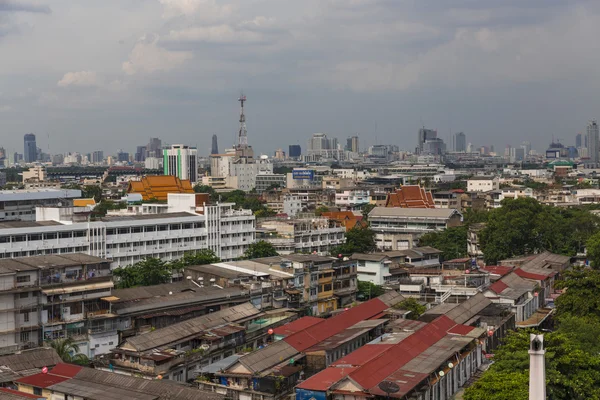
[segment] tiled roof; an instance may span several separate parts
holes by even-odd
[[[388,194],[386,202],[386,207],[416,208],[435,208],[435,204],[431,192],[426,192],[424,189],[417,185],[405,185],[398,189],[393,193]]]
[[[186,193],[190,194],[195,193],[189,180],[181,180],[175,176],[165,175],[150,175],[142,177],[141,181],[130,181],[127,192],[141,194],[144,201],[153,200],[166,201],[169,193]]]

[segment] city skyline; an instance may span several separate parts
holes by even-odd
[[[341,140],[353,135],[373,140],[370,144],[390,143],[407,150],[414,148],[414,131],[423,125],[438,131],[439,137],[449,144],[454,133],[463,131],[474,145],[490,144],[498,148],[521,142],[524,136],[538,149],[546,147],[552,137],[574,138],[600,111],[593,99],[600,81],[595,65],[599,54],[589,51],[584,41],[599,30],[594,17],[600,13],[600,5],[590,1],[514,3],[460,2],[451,6],[441,1],[428,5],[404,5],[382,0],[348,2],[310,0],[301,4],[263,0],[251,5],[239,0],[226,2],[165,0],[153,2],[109,1],[94,5],[65,1],[9,1],[0,8],[0,50],[6,57],[0,68],[0,126],[4,148],[19,149],[24,133],[35,132],[40,142],[50,139],[50,153],[102,150],[110,154],[121,148],[133,150],[150,137],[160,137],[168,143],[182,143],[210,149],[212,133],[217,135],[224,148],[236,143],[238,112],[232,100],[242,89],[250,93],[248,135],[257,153],[269,154],[290,144],[305,145],[305,138],[318,131]],[[112,24],[111,32],[93,28]],[[385,49],[394,50],[394,56],[387,58]],[[577,67],[563,59],[578,59]]]

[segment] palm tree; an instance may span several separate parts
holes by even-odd
[[[74,342],[72,338],[66,338],[62,339],[57,339],[49,343],[51,347],[55,350],[63,362],[68,363],[80,365],[89,365],[89,359],[86,355],[79,353],[80,350],[78,345]]]

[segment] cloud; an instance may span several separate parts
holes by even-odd
[[[65,74],[61,80],[57,82],[57,86],[62,87],[68,87],[72,86],[83,87],[92,87],[101,86],[96,72],[92,71],[79,71],[77,72],[69,72]]]
[[[159,39],[157,35],[151,36],[144,36],[135,45],[129,56],[129,60],[122,64],[122,70],[128,75],[133,75],[139,73],[150,73],[158,71],[167,71],[179,66],[192,57],[192,53],[184,51],[170,51],[158,46]]]
[[[200,26],[189,28],[182,30],[172,30],[168,36],[168,41],[194,42],[198,42],[224,44],[254,44],[270,42],[274,37],[273,33],[281,32],[274,24],[274,20],[261,16],[249,21],[244,21],[237,25],[232,25],[224,24],[209,26]]]
[[[7,105],[0,105],[0,112],[8,112],[13,110],[13,108],[11,106]]]
[[[50,14],[51,10],[49,6],[45,5],[41,5],[35,4],[29,2],[14,0],[0,0],[0,12],[24,12],[37,13]]]
[[[164,7],[163,18],[170,18],[179,16],[194,17],[199,17],[204,20],[208,20],[221,19],[229,16],[235,11],[235,6],[231,4],[220,5],[214,0],[159,0]]]

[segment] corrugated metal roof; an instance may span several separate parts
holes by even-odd
[[[206,330],[250,317],[261,313],[250,303],[246,303],[226,309],[178,323],[168,327],[163,328],[127,339],[127,343],[132,346],[138,351],[141,352],[169,345],[169,344],[201,333]]]
[[[328,368],[313,376],[298,385],[297,388],[311,390],[320,391],[324,391],[328,390],[331,386],[358,368],[354,367],[348,367],[344,368],[338,367],[340,368]]]
[[[40,399],[40,396],[30,394],[7,388],[0,388],[0,399],[5,400],[13,400],[34,399]]]
[[[306,316],[299,319],[278,327],[274,328],[274,335],[287,336],[308,328],[323,321],[324,319],[310,316]]]
[[[38,348],[40,349],[35,349],[24,351],[19,354],[8,355],[0,357],[0,372],[4,366],[14,373],[21,375],[29,375],[37,373],[45,366],[52,367],[62,362],[62,361],[54,349],[48,348]]]

